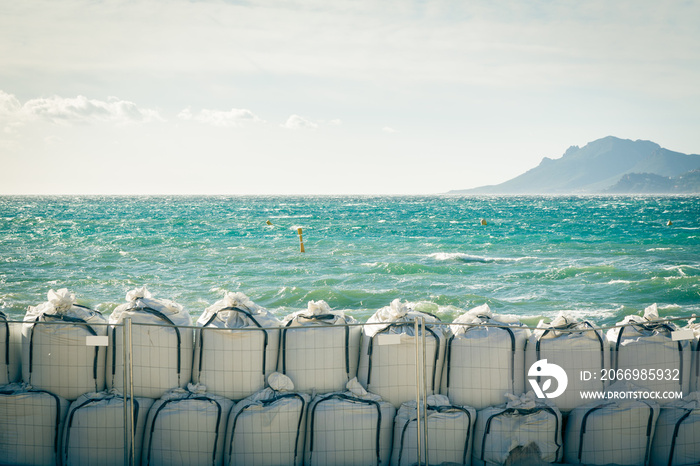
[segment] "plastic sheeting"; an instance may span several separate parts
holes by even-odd
[[[187,389],[174,389],[155,402],[149,412],[144,435],[142,459],[142,466],[174,466],[178,465],[189,466],[220,466],[223,461],[225,435],[227,418],[233,402],[223,397],[206,393],[206,386],[189,384]]]
[[[119,466],[125,464],[125,456],[135,458],[137,466],[140,464],[143,434],[147,416],[153,400],[148,398],[137,398],[133,400],[134,439],[133,452],[130,434],[125,445],[125,408],[123,395],[114,390],[83,394],[72,403],[69,409],[62,435],[61,456],[63,466],[84,466],[88,465],[103,466]],[[127,399],[127,410],[132,400]]]
[[[208,307],[198,320],[197,325],[205,328],[196,330],[196,338],[194,358],[193,381],[207,386],[207,392],[236,400],[249,396],[264,387],[267,376],[276,371],[278,354],[280,321],[272,314],[254,303],[242,293],[227,293],[223,299]]]
[[[224,464],[231,466],[255,465],[260,466],[301,466],[304,454],[305,424],[307,408],[311,397],[304,393],[294,392],[292,382],[285,376],[274,373],[267,379],[270,386],[241,401],[234,406],[229,416],[227,428]]]
[[[88,345],[87,337],[107,335],[107,320],[98,312],[75,304],[75,295],[64,289],[56,291],[52,290],[48,291],[48,301],[34,307],[29,307],[22,326],[22,380],[34,387],[49,391],[69,400],[73,400],[84,393],[104,390],[105,386],[105,347]]]
[[[358,380],[370,391],[379,395],[385,400],[390,402],[398,409],[404,402],[416,399],[416,349],[417,339],[415,335],[414,320],[420,317],[424,319],[426,324],[425,346],[426,360],[425,375],[427,379],[427,394],[433,394],[439,391],[445,348],[445,338],[443,328],[438,318],[429,314],[413,310],[406,304],[396,299],[389,306],[379,309],[364,325],[358,373]]]
[[[478,410],[505,403],[505,393],[518,394],[525,393],[525,346],[531,331],[512,316],[493,314],[488,305],[482,305],[467,312],[457,318],[450,327],[447,343],[445,365],[441,393],[446,394],[453,404],[471,406]]]
[[[69,406],[69,402],[63,398],[47,391],[33,388],[25,384],[11,384],[0,388],[0,463],[18,466],[51,466],[59,464],[59,451],[60,435]]]
[[[332,466],[377,465],[388,464],[391,454],[393,424],[396,410],[392,404],[382,400],[379,396],[366,392],[356,379],[352,379],[347,385],[348,391],[325,394],[315,397],[308,408],[305,456],[305,465]]]
[[[356,320],[341,310],[332,310],[325,301],[310,301],[306,310],[299,311],[286,317],[283,321],[284,327],[281,332],[278,371],[290,377],[294,382],[296,390],[309,393],[325,393],[343,390],[348,381],[356,376],[357,369],[361,329]]]
[[[470,465],[471,461],[474,428],[477,416],[476,409],[469,407],[452,405],[447,397],[443,395],[432,395],[427,397],[427,431],[428,435],[427,454],[427,459],[431,465],[452,464]],[[418,457],[417,437],[418,433],[417,405],[415,401],[403,403],[396,416],[394,430],[393,450],[391,460],[391,466],[411,465],[416,464]],[[422,446],[420,464],[426,464],[426,448]],[[421,410],[421,423],[425,419],[423,410]],[[421,426],[421,436],[424,426]]]
[[[132,324],[131,328],[133,373],[133,396],[158,399],[168,390],[179,387],[184,388],[191,380],[194,333],[193,328],[180,328],[191,326],[192,322],[190,315],[182,306],[169,300],[152,298],[145,287],[127,292],[127,303],[118,306],[110,316],[110,343],[107,354],[107,386],[124,392],[124,329],[122,325],[127,317],[131,318]]]

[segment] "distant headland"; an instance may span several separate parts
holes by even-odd
[[[449,194],[685,194],[700,193],[700,154],[685,154],[668,150],[653,142],[641,140],[632,141],[609,136],[589,143],[582,147],[572,146],[558,159],[544,158],[538,166],[504,183],[475,188],[449,191]]]

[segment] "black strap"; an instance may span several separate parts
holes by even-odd
[[[652,439],[652,434],[655,424],[653,423],[654,419],[654,408],[649,404],[645,402],[649,408],[649,414],[647,426],[647,431],[646,433],[647,439],[645,451],[645,455],[644,464],[648,464],[648,459],[650,452],[651,445]]]
[[[205,401],[213,404],[217,409],[217,416],[215,426],[215,437],[213,446],[212,461],[212,466],[216,466],[217,463],[216,458],[217,446],[219,435],[219,430],[222,413],[222,408],[219,402],[207,396],[191,394],[184,398],[181,398],[165,400],[158,408],[155,413],[150,427],[147,457],[146,464],[148,466],[151,460],[151,455],[153,444],[153,436],[157,419],[162,410],[169,404],[188,401]]]
[[[575,322],[563,326],[547,328],[542,334],[536,337],[536,356],[537,360],[541,360],[541,343],[545,336],[551,330],[572,329],[578,326],[579,324]],[[580,324],[590,326],[599,341],[601,352],[600,368],[605,369],[605,353],[604,343],[601,335],[589,321],[584,321]],[[580,330],[581,334],[587,330]],[[540,381],[540,376],[537,376],[538,382]]]
[[[619,369],[619,350],[624,329],[629,325],[642,327],[644,330],[651,331],[658,331],[659,328],[663,328],[670,332],[674,331],[673,327],[667,323],[653,323],[634,322],[621,327],[617,338],[615,350],[615,370]],[[677,344],[678,350],[680,354],[679,359],[679,384],[682,392],[683,384],[683,375],[684,377],[683,368],[683,348],[682,341],[678,340]]]
[[[78,327],[83,328],[89,332],[92,336],[97,336],[97,333],[94,328],[83,319],[81,318],[55,314],[41,314],[34,320],[34,324],[30,325],[29,365],[29,370],[30,378],[29,383],[31,383],[31,377],[33,370],[33,366],[34,332],[35,324],[43,319],[45,321],[49,318],[59,320],[70,324],[74,324]],[[99,347],[95,346],[93,361],[93,379],[96,385],[96,390],[98,389],[97,385],[99,353]],[[77,306],[86,309],[90,309],[83,306]]]
[[[296,437],[294,449],[294,457],[295,463],[298,452],[299,435],[300,435],[302,420],[306,402],[300,394],[294,393],[282,393],[284,394],[279,394],[272,398],[267,400],[260,400],[244,407],[238,412],[234,418],[231,431],[231,436],[229,448],[229,463],[230,465],[233,452],[233,442],[235,435],[235,431],[238,420],[245,410],[260,403],[264,406],[267,406],[276,402],[281,399],[292,398],[298,398],[301,402],[301,406],[298,420]]]
[[[368,364],[367,385],[369,386],[371,381],[372,367],[372,358],[374,342],[374,338],[381,333],[388,332],[391,328],[404,326],[409,327],[413,324],[410,322],[392,322],[387,324],[384,328],[375,333],[372,337],[370,337],[368,349]],[[435,391],[436,375],[440,351],[440,341],[436,333],[426,325],[425,328],[430,334],[434,337],[436,344],[434,355],[434,364],[432,378],[432,390]],[[416,362],[417,366],[419,363],[417,360]],[[449,366],[448,368],[448,375],[449,373]]]
[[[63,447],[64,464],[68,464],[68,458],[70,439],[74,416],[76,411],[86,406],[115,398],[114,394],[103,398],[91,398],[86,400],[72,410],[66,422],[65,433],[66,438]],[[134,418],[136,423],[138,423],[139,409],[139,401],[134,397]],[[131,447],[133,450],[133,445]]]
[[[680,417],[680,419],[676,422],[673,433],[668,462],[668,466],[673,466],[673,458],[675,451],[676,442],[680,426],[690,415],[694,411],[691,409],[687,409],[684,415]]]
[[[380,438],[382,417],[380,403],[374,400],[370,400],[349,396],[343,393],[336,393],[325,397],[316,402],[311,411],[310,434],[310,458],[313,454],[314,446],[314,435],[315,431],[314,427],[315,423],[315,417],[316,409],[321,402],[327,401],[335,399],[347,401],[353,403],[359,403],[369,405],[375,407],[378,415],[376,426],[375,445],[375,449],[377,460],[377,465],[381,465],[380,446]]]
[[[485,431],[482,439],[481,460],[484,461],[486,440],[490,432],[492,420],[497,417],[505,414],[516,413],[523,415],[527,415],[534,414],[541,411],[545,411],[553,415],[555,420],[555,427],[554,440],[557,447],[555,454],[555,458],[559,459],[559,451],[562,446],[558,441],[559,431],[559,418],[553,408],[546,406],[542,406],[531,409],[508,408],[500,412],[495,413],[489,417],[485,425]]]
[[[60,398],[56,395],[48,391],[39,389],[28,389],[27,392],[36,393],[44,393],[52,397],[56,403],[56,407],[54,443],[54,452],[58,455],[59,435],[59,430],[61,423],[61,407]],[[17,392],[11,393],[2,392],[2,394],[13,394]]]
[[[220,312],[229,311],[234,311],[245,315],[254,323],[258,330],[262,331],[264,336],[263,345],[262,372],[263,376],[266,374],[266,358],[268,343],[268,333],[258,322],[249,311],[236,307],[226,307],[215,312],[203,326],[203,328],[207,327],[218,317]],[[199,374],[201,375],[203,364],[203,358],[204,336],[205,331],[199,328],[199,340],[200,344],[199,363]],[[237,329],[218,329],[221,330],[235,331]]]
[[[9,323],[7,322],[7,318],[5,314],[0,311],[0,319],[4,323],[6,335],[5,346],[5,362],[7,373],[8,379],[8,383],[13,382],[10,379],[10,368],[9,370],[10,362],[10,342],[11,336]]]
[[[471,327],[463,332],[465,333],[475,328],[483,328],[490,327],[504,330],[508,332],[511,342],[511,387],[512,393],[515,393],[515,363],[516,341],[513,331],[507,326],[489,326],[479,325]],[[452,345],[455,335],[452,335],[448,341],[447,346],[447,376],[446,378],[447,388],[448,390],[450,385],[451,365],[451,359]]]
[[[587,410],[582,419],[579,436],[579,441],[578,460],[579,464],[581,461],[583,449],[584,435],[586,432],[587,421],[590,414],[597,410],[601,409],[608,406],[612,405],[614,403],[609,403],[605,404],[599,405]]]
[[[467,416],[468,421],[467,426],[467,433],[466,435],[462,458],[462,464],[467,465],[467,454],[470,443],[472,421],[470,412],[464,407],[453,405],[448,405],[436,406],[428,405],[427,410],[430,411],[435,411],[440,413],[452,411],[463,411]],[[404,446],[405,435],[408,427],[411,422],[417,421],[417,417],[407,419],[402,428],[399,451],[398,465],[400,466],[402,458]],[[482,461],[483,459],[483,450],[482,452]],[[427,444],[425,448],[427,451]]]
[[[282,373],[286,375],[286,334],[294,322],[298,322],[300,318],[326,325],[333,325],[326,322],[342,317],[345,323],[344,327],[345,331],[345,365],[347,378],[350,380],[350,359],[349,342],[350,334],[349,327],[347,324],[347,319],[343,316],[335,314],[322,314],[320,315],[297,315],[290,319],[282,330],[280,338],[281,339],[282,363]],[[299,327],[295,327],[294,330],[302,329],[304,330],[313,329],[315,328],[301,325]]]
[[[177,353],[177,366],[178,382],[179,382],[181,371],[181,357],[182,347],[180,330],[179,329],[170,318],[160,311],[153,309],[149,307],[142,307],[138,308],[132,308],[127,310],[127,312],[136,310],[144,312],[155,316],[163,320],[176,331],[178,352]]]

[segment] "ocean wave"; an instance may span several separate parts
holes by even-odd
[[[493,257],[474,255],[463,253],[446,253],[443,252],[439,253],[433,253],[428,255],[427,257],[438,261],[457,261],[469,263],[474,262],[480,263],[503,262],[517,262],[528,259],[535,259],[535,257],[527,256],[517,258]]]

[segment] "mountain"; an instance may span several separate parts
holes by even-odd
[[[647,173],[634,173],[623,175],[619,182],[605,192],[612,193],[622,194],[641,193],[668,194],[700,193],[700,170],[694,170],[676,177],[666,177],[659,175]]]
[[[576,194],[609,192],[622,181],[623,176],[634,174],[656,175],[663,178],[674,178],[700,168],[700,155],[691,155],[675,152],[662,148],[656,143],[641,140],[633,141],[609,136],[589,143],[582,147],[572,146],[559,159],[544,158],[538,166],[510,180],[500,184],[450,192],[456,194]],[[637,179],[630,179],[618,187],[616,192],[627,192],[652,193],[660,180],[650,177],[647,184]],[[642,191],[624,191],[633,185]]]

